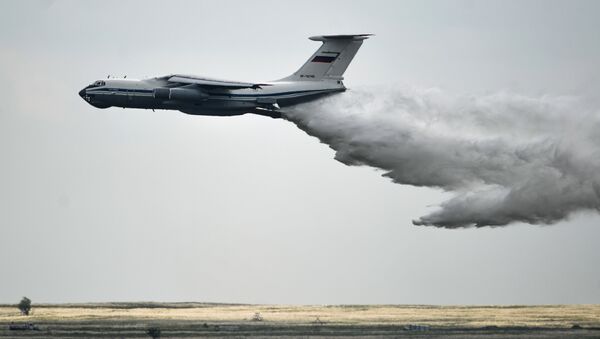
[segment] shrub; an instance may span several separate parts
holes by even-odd
[[[151,327],[147,329],[146,334],[153,338],[154,339],[159,338],[161,334],[161,332],[160,328],[156,327]]]
[[[261,314],[259,313],[261,312],[256,312],[252,318],[251,320],[254,321],[263,321],[263,318]]]

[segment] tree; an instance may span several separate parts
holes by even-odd
[[[147,329],[146,334],[153,338],[154,339],[159,338],[161,334],[161,332],[160,328],[156,327],[151,327]]]
[[[24,315],[28,316],[30,312],[31,308],[31,301],[29,298],[25,297],[24,296],[18,305],[19,310],[20,310],[22,315]]]

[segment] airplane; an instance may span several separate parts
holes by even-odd
[[[79,94],[86,102],[97,108],[121,107],[126,108],[178,110],[188,114],[214,116],[232,116],[252,113],[275,118],[281,118],[280,108],[307,102],[338,93],[347,90],[342,81],[344,73],[365,39],[369,38],[373,34],[359,34],[355,35],[326,35],[309,37],[310,40],[323,42],[320,48],[293,74],[279,80],[256,83],[222,80],[205,77],[181,74],[176,74],[140,80],[126,79],[114,79],[98,80],[82,89]]]

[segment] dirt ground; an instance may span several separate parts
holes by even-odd
[[[31,316],[22,316],[14,305],[0,305],[0,337],[105,338],[150,338],[145,332],[152,327],[160,329],[163,338],[215,337],[292,338],[332,337],[341,338],[575,338],[600,338],[600,305],[501,306],[436,306],[414,305],[335,305],[309,306],[261,305],[236,305],[193,303],[107,303],[103,304],[78,304],[34,305]],[[32,323],[36,329],[10,329],[10,325],[20,325]]]

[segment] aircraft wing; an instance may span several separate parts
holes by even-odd
[[[253,83],[230,81],[207,78],[189,75],[173,75],[166,78],[169,82],[185,84],[191,84],[196,85],[200,87],[211,88],[234,89],[242,89],[246,88],[259,89],[263,86],[270,86],[269,84]]]

